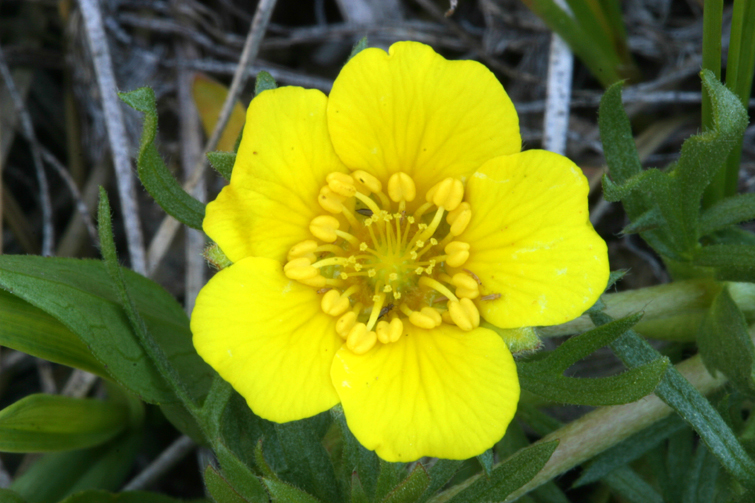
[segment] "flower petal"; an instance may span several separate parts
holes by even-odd
[[[514,361],[502,339],[491,330],[480,328],[469,332],[444,324],[433,330],[424,330],[407,323],[402,337],[395,343],[379,344],[368,353],[358,356],[344,348],[336,354],[331,373],[334,384],[341,400],[349,428],[361,443],[387,461],[406,462],[429,456],[451,459],[465,459],[482,453],[502,437],[515,412],[519,395],[519,386]]]
[[[502,328],[559,324],[577,317],[594,304],[607,284],[609,269],[606,245],[590,225],[587,199],[589,188],[582,171],[567,158],[547,151],[533,150],[509,156],[499,157],[486,163],[472,176],[467,185],[467,199],[472,208],[472,218],[466,230],[459,238],[471,245],[470,257],[463,267],[477,274],[483,285],[484,294],[501,294],[497,300],[477,300],[481,315],[488,321]]]
[[[391,46],[387,55],[383,50],[374,48],[363,50],[342,69],[331,91],[328,107],[328,122],[333,143],[338,155],[349,168],[366,170],[384,181],[395,172],[404,171],[414,178],[422,194],[437,182],[449,176],[467,178],[484,162],[495,156],[519,152],[521,148],[517,114],[508,96],[494,75],[480,63],[472,61],[448,61],[427,46],[416,42],[399,42]]]
[[[343,343],[334,330],[335,320],[320,310],[320,300],[315,290],[288,279],[283,275],[280,263],[265,258],[251,257],[242,260],[216,274],[200,292],[191,319],[193,340],[197,353],[242,395],[256,414],[271,421],[284,422],[309,417],[333,407],[339,401],[330,379],[330,369],[334,355]]]
[[[262,256],[282,261],[293,244],[312,237],[308,231],[309,221],[322,212],[316,200],[327,174],[333,171],[348,171],[335,154],[329,137],[325,114],[327,98],[321,91],[291,87],[283,87],[263,92],[252,101],[247,112],[247,119],[230,184],[223,189],[216,200],[207,205],[203,229],[220,247],[229,259],[236,262],[247,256]]]

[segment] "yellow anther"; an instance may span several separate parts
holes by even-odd
[[[348,334],[346,344],[347,348],[357,355],[364,354],[374,347],[377,341],[377,336],[375,331],[369,331],[364,323],[357,323],[352,328]]]
[[[414,271],[417,275],[421,275],[424,271],[424,268],[421,267],[417,267]]]
[[[449,314],[454,323],[460,328],[465,331],[469,331],[479,326],[480,320],[480,315],[478,309],[470,299],[466,298],[462,298],[458,301],[449,301],[447,304]]]
[[[415,222],[415,217],[413,216],[408,216],[407,218],[407,222],[410,224],[414,224]]]
[[[340,172],[333,172],[327,175],[326,180],[330,189],[335,193],[344,197],[353,197],[356,192],[356,188],[354,184],[354,180],[351,175]]]
[[[471,205],[467,202],[461,202],[457,208],[447,214],[446,220],[451,226],[461,214],[463,212],[467,210],[471,210]]]
[[[329,282],[337,281],[335,280],[329,280],[322,276],[318,274],[317,276],[296,280],[300,283],[317,289],[327,286]]]
[[[348,277],[348,273],[344,272],[341,272],[339,276],[342,280],[347,280],[349,276]]]
[[[421,328],[430,329],[437,327],[443,322],[440,314],[436,309],[429,307],[424,307],[419,311],[413,311],[409,317],[409,321],[414,325]]]
[[[349,311],[341,316],[337,321],[335,328],[338,335],[344,339],[347,338],[349,333],[356,323],[357,319],[357,314],[353,311]]]
[[[288,278],[296,280],[301,280],[315,277],[320,274],[318,269],[313,266],[308,257],[300,257],[286,263],[284,267],[284,273]]]
[[[470,246],[468,243],[459,241],[453,241],[446,245],[444,249],[447,255],[446,264],[451,267],[459,267],[464,264],[469,257],[469,252]]]
[[[317,248],[317,243],[313,240],[305,240],[291,247],[287,255],[287,260],[292,260],[298,258],[305,257],[309,259],[313,262],[316,260],[316,256],[314,254]]]
[[[401,293],[400,291],[396,291],[392,293],[394,294],[393,295],[394,299],[399,300],[401,297]]]
[[[431,188],[427,193],[426,197],[427,201],[445,209],[450,212],[456,209],[462,201],[464,194],[464,186],[460,180],[449,177],[440,182]]]
[[[322,241],[329,243],[336,241],[337,235],[335,231],[339,229],[340,224],[337,218],[330,215],[321,215],[314,218],[309,225],[309,230],[314,236]]]
[[[381,192],[382,188],[381,182],[374,176],[362,170],[358,170],[351,173],[358,190],[368,195],[372,192]]]
[[[355,264],[357,259],[356,258],[354,255],[352,255],[347,258],[349,259],[347,259],[350,264]]]
[[[392,291],[392,287],[391,285],[387,285],[383,287],[383,292],[385,292],[387,293]]]
[[[368,246],[366,242],[361,242],[359,246],[359,250],[363,252],[367,250],[368,248]]]
[[[362,264],[356,263],[354,266],[355,271],[359,272],[363,268]]]
[[[433,246],[437,245],[438,243],[437,239],[433,238],[430,239],[430,244]]]
[[[393,318],[390,323],[385,321],[379,321],[376,328],[377,338],[381,343],[386,344],[396,342],[401,336],[403,332],[403,322],[398,318]]]
[[[389,274],[389,281],[397,281],[398,279],[398,274],[394,272]]]
[[[368,270],[368,276],[371,278],[376,276],[376,270],[373,268]]]
[[[403,201],[410,202],[414,200],[416,196],[416,186],[412,178],[408,174],[401,172],[392,174],[388,182],[388,196],[395,202],[399,202]]]
[[[450,225],[450,234],[454,236],[460,235],[466,228],[470,222],[472,213],[471,208],[468,202],[462,202],[456,209],[448,214],[447,221]]]
[[[410,254],[410,258],[413,260],[417,260],[418,256],[418,253],[416,251],[412,251]]]
[[[339,316],[346,312],[350,307],[350,302],[348,297],[343,295],[340,291],[333,289],[324,294],[321,301],[321,307],[324,312],[332,316]]]
[[[323,209],[331,213],[337,214],[342,212],[345,198],[331,190],[328,186],[323,186],[320,190],[318,198],[318,202]]]
[[[456,296],[466,298],[473,299],[479,296],[480,292],[478,282],[471,276],[465,273],[457,273],[452,277],[451,283],[458,288],[456,288]]]
[[[421,241],[417,241],[416,244],[417,248],[423,248],[425,246],[425,242],[420,240]]]

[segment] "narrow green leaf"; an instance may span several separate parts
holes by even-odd
[[[267,462],[264,455],[263,448],[263,439],[261,438],[257,443],[254,452],[255,465],[262,474],[263,477],[268,479],[277,480],[278,478],[275,473]]]
[[[630,503],[665,503],[660,494],[649,484],[632,470],[627,467],[621,467],[606,475],[603,480],[614,492]]]
[[[57,395],[33,394],[20,400],[0,411],[0,452],[44,452],[79,449],[101,444],[117,435],[128,423],[128,409],[122,405],[93,399],[77,399]]]
[[[27,501],[23,498],[16,492],[9,489],[0,488],[0,500],[4,503],[27,503]]]
[[[430,483],[430,477],[421,463],[417,463],[414,468],[407,477],[386,496],[381,503],[415,503],[428,487]]]
[[[608,88],[601,99],[599,110],[599,129],[605,157],[610,171],[611,177],[617,184],[622,185],[630,179],[643,171],[633,136],[630,121],[623,107],[621,91],[623,86],[623,82],[617,82]]]
[[[699,266],[716,268],[716,278],[725,281],[738,281],[755,282],[755,246],[747,245],[720,244],[722,245],[711,245],[703,247],[697,250],[693,260],[693,264]]]
[[[347,60],[348,63],[351,59],[355,56],[362,51],[368,47],[368,40],[366,36],[360,39],[353,47]]]
[[[744,485],[748,487],[755,487],[755,464],[713,406],[672,366],[668,366],[661,382],[655,390],[656,395],[671,407],[686,421],[692,426],[709,449],[727,470],[732,475]],[[628,367],[632,368],[662,358],[660,354],[634,332],[630,330],[620,338],[612,343],[612,348],[617,355]],[[603,313],[595,313],[590,315],[595,324],[599,325],[612,321],[611,317]]]
[[[226,181],[230,181],[237,154],[234,152],[226,152],[216,151],[207,153],[207,158],[210,164]]]
[[[219,441],[214,444],[214,451],[220,464],[224,478],[238,494],[250,503],[268,503],[268,495],[263,484],[257,476],[222,442]]]
[[[576,378],[566,377],[544,372],[532,372],[528,364],[518,362],[517,365],[521,387],[526,390],[550,401],[579,405],[601,406],[616,405],[633,402],[653,392],[660,381],[669,363],[668,359],[661,359],[626,371],[619,375],[600,378]]]
[[[320,503],[320,500],[298,488],[278,480],[262,479],[269,492],[272,499],[273,503]]]
[[[350,503],[370,503],[370,500],[363,488],[358,474],[354,472],[351,477],[351,498]]]
[[[13,349],[53,362],[84,370],[105,378],[111,378],[103,366],[79,338],[56,319],[13,294],[0,289],[0,346]]]
[[[467,487],[452,498],[449,503],[470,503],[482,501],[502,501],[510,494],[530,481],[543,467],[550,458],[558,445],[558,439],[550,442],[535,444],[520,451],[497,465],[490,478],[480,477]]]
[[[177,399],[135,338],[102,262],[93,260],[2,255],[0,259],[0,287],[52,316],[77,335],[115,380],[145,401],[152,403],[175,403]],[[179,303],[158,284],[127,269],[122,269],[125,281],[133,295],[138,310],[150,331],[178,370],[196,398],[204,397],[215,372],[196,354],[192,344],[188,318]]]
[[[257,75],[255,83],[255,97],[264,91],[278,88],[275,80],[268,72],[264,71],[260,71]]]
[[[205,469],[203,476],[207,491],[215,503],[247,503],[249,502],[233,489],[230,485],[220,474],[216,469],[209,465]]]
[[[686,477],[689,470],[693,452],[693,438],[694,434],[691,429],[685,428],[670,436],[666,456],[667,471],[669,480],[664,492],[664,498],[668,501],[681,501],[684,492],[689,483]]]
[[[656,207],[645,212],[635,219],[628,225],[623,228],[621,232],[623,234],[634,234],[644,232],[651,230],[658,229],[663,223],[663,219],[659,209]]]
[[[399,484],[405,473],[405,463],[392,463],[379,459],[379,474],[376,489],[375,500],[379,501],[387,495],[395,487]]]
[[[755,193],[737,195],[724,199],[709,208],[703,212],[700,218],[700,234],[704,236],[718,230],[723,229],[729,226],[755,219]]]
[[[120,488],[133,467],[134,460],[142,443],[142,432],[137,431],[120,436],[105,444],[89,449],[59,452],[44,455],[12,483],[11,488],[33,503],[55,503],[76,492],[88,489],[98,489],[115,490]]]
[[[151,88],[144,87],[133,91],[119,94],[120,99],[136,110],[144,114],[144,120],[142,136],[137,161],[137,169],[140,180],[147,191],[163,209],[167,213],[183,223],[193,228],[201,230],[206,206],[184,191],[165,165],[160,156],[154,143],[156,138],[158,121],[154,92]]]
[[[213,379],[211,387],[203,404],[201,413],[204,419],[204,422],[211,430],[210,434],[214,437],[219,437],[221,429],[221,422],[223,414],[233,394],[233,389],[230,384],[217,374]]]
[[[355,470],[359,475],[360,484],[363,488],[366,494],[370,498],[374,496],[377,483],[377,479],[380,468],[380,462],[374,451],[366,450],[356,439],[349,429],[341,406],[338,405],[331,409],[331,414],[338,427],[343,439],[343,459],[342,463],[345,470],[348,470],[347,476],[351,476],[351,472]]]
[[[342,499],[338,491],[338,484],[330,458],[321,441],[321,437],[315,434],[314,427],[317,416],[313,418],[274,425],[291,475],[289,481],[294,483],[305,491],[314,495],[324,501],[336,503]]]
[[[439,459],[430,469],[429,473],[430,477],[430,484],[425,491],[423,495],[419,498],[417,503],[423,503],[444,487],[454,476],[460,469],[464,462],[460,460],[453,460]]]
[[[704,444],[698,444],[694,457],[691,463],[689,472],[686,477],[687,483],[683,496],[682,503],[707,503],[715,500],[716,484],[720,469],[720,465]]]
[[[533,490],[531,494],[533,498],[540,503],[571,503],[564,493],[555,482],[549,481]]]
[[[489,449],[482,454],[477,456],[477,460],[478,460],[486,476],[490,477],[494,462],[493,450]]]
[[[105,491],[95,490],[89,490],[70,496],[59,503],[190,503],[185,500],[174,498],[158,493],[142,491],[130,491],[119,493],[110,493]],[[194,500],[194,503],[207,503],[206,499]]]
[[[673,434],[686,427],[686,423],[677,415],[671,415],[638,432],[592,459],[588,466],[583,469],[582,473],[572,487],[577,488],[597,481],[613,471],[638,459]]]
[[[714,299],[708,312],[699,328],[697,341],[699,349],[707,368],[714,373],[716,369],[724,373],[742,393],[752,396],[755,392],[755,347],[748,332],[748,326],[744,316],[732,298],[726,285]]]

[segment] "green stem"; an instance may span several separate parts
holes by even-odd
[[[704,0],[702,62],[703,69],[709,70],[714,73],[717,79],[721,80],[721,66],[722,46],[721,42],[722,32],[722,22],[723,0]],[[711,206],[723,198],[726,181],[726,170],[722,168],[716,175],[706,190],[703,199],[703,208]],[[702,104],[701,109],[703,130],[707,131],[713,128],[712,106],[709,94],[703,86],[702,93]]]
[[[721,289],[721,283],[706,278],[682,281],[624,292],[606,294],[601,298],[606,305],[605,313],[616,319],[638,312],[645,312],[643,319],[634,329],[643,335],[658,339],[684,341],[694,340],[699,323],[715,295]],[[755,283],[729,283],[731,295],[749,322],[755,320]],[[568,335],[583,332],[595,327],[588,316],[583,316],[565,324],[539,328],[538,332],[545,337]]]

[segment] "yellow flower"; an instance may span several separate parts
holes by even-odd
[[[388,54],[378,49],[363,50],[342,69],[328,98],[319,91],[288,87],[263,92],[252,101],[231,181],[208,207],[203,228],[234,264],[216,274],[199,294],[191,323],[196,349],[247,401],[254,413],[271,421],[284,422],[309,417],[342,403],[348,425],[359,441],[387,461],[412,461],[426,455],[460,460],[482,453],[502,437],[516,410],[519,388],[514,361],[506,344],[495,331],[480,327],[481,318],[502,329],[557,324],[575,318],[596,301],[608,279],[607,248],[588,221],[588,185],[580,169],[564,157],[544,151],[522,151],[516,111],[501,85],[487,68],[473,61],[448,61],[423,44],[406,42],[393,44]]]

